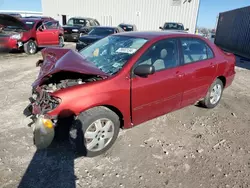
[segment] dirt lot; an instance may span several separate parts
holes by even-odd
[[[55,188],[60,187],[71,188],[78,187],[109,188],[113,187],[142,188],[161,188],[165,187],[174,188],[195,188],[199,187],[212,188],[222,188],[227,187],[243,188],[250,187],[250,67],[250,63],[239,63],[236,79],[231,87],[225,90],[223,98],[219,106],[212,110],[191,106],[153,120],[131,129],[122,131],[116,143],[105,155],[94,158],[77,157],[66,143],[52,147],[46,150],[37,152],[32,142],[32,129],[25,125],[30,122],[22,114],[23,109],[27,106],[31,90],[30,86],[36,77],[39,69],[35,67],[35,63],[40,57],[40,53],[33,56],[28,56],[24,54],[16,54],[0,55],[0,101],[0,147],[0,187],[12,188],[16,187],[29,188]]]

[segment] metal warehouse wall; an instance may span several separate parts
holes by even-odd
[[[53,17],[58,20],[62,23],[62,15],[66,15],[68,20],[71,16],[76,16],[91,17],[95,18],[103,25],[117,25],[123,22],[132,23],[136,24],[139,30],[159,30],[159,26],[162,26],[164,22],[179,22],[183,23],[185,28],[189,28],[191,33],[195,32],[197,18],[200,0],[193,0],[189,3],[190,0],[70,0],[42,0],[42,9],[44,15]]]

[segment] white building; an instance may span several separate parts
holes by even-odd
[[[161,26],[166,22],[178,22],[183,23],[185,28],[189,28],[190,33],[194,33],[195,31],[197,19],[200,0],[70,0],[42,0],[42,11],[45,16],[50,16],[58,20],[62,24],[71,17],[75,16],[88,17],[94,18],[98,20],[101,25],[111,25],[115,26],[123,22],[135,24],[139,30],[159,30],[159,26]]]
[[[32,11],[26,11],[12,10],[0,10],[0,13],[17,13],[21,15],[22,17],[31,16],[42,16],[43,15],[42,12]]]

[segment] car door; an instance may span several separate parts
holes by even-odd
[[[59,43],[59,25],[58,21],[46,21],[48,22],[44,22],[42,26],[39,27],[36,34],[38,45],[41,46],[58,45]]]
[[[153,118],[157,117],[173,110],[178,109],[181,103],[181,100],[183,88],[182,83],[183,83],[182,74],[179,67],[179,55],[177,39],[164,39],[152,45],[141,57],[137,62],[134,67],[144,64],[149,64],[154,66],[156,71],[155,73],[146,77],[140,77],[132,74],[131,85],[131,101],[132,120],[134,124],[138,124]]]
[[[181,71],[185,73],[184,78],[185,82],[183,95],[182,102],[182,106],[186,106],[194,103],[206,95],[208,89],[212,83],[215,78],[216,74],[217,65],[215,60],[213,51],[206,42],[200,39],[196,38],[181,38],[180,41],[181,42],[182,56],[181,55],[183,65]]]

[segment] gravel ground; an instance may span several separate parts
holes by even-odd
[[[41,57],[40,53],[33,56],[28,56],[24,54],[14,54],[0,55],[0,117],[0,173],[0,187],[11,188],[15,187],[30,188],[62,188],[88,187],[99,188],[123,187],[132,188],[164,188],[195,188],[199,187],[212,188],[228,188],[232,187],[239,188],[245,188],[250,186],[250,86],[250,62],[238,62],[237,74],[233,85],[225,91],[219,106],[212,110],[191,106],[150,121],[131,129],[122,131],[114,146],[104,155],[94,158],[77,157],[70,148],[67,143],[55,145],[46,150],[36,151],[32,141],[32,129],[26,126],[29,122],[22,114],[23,109],[27,106],[31,90],[30,86],[36,77],[39,69],[35,67],[35,62]],[[68,48],[73,44],[67,44]]]

